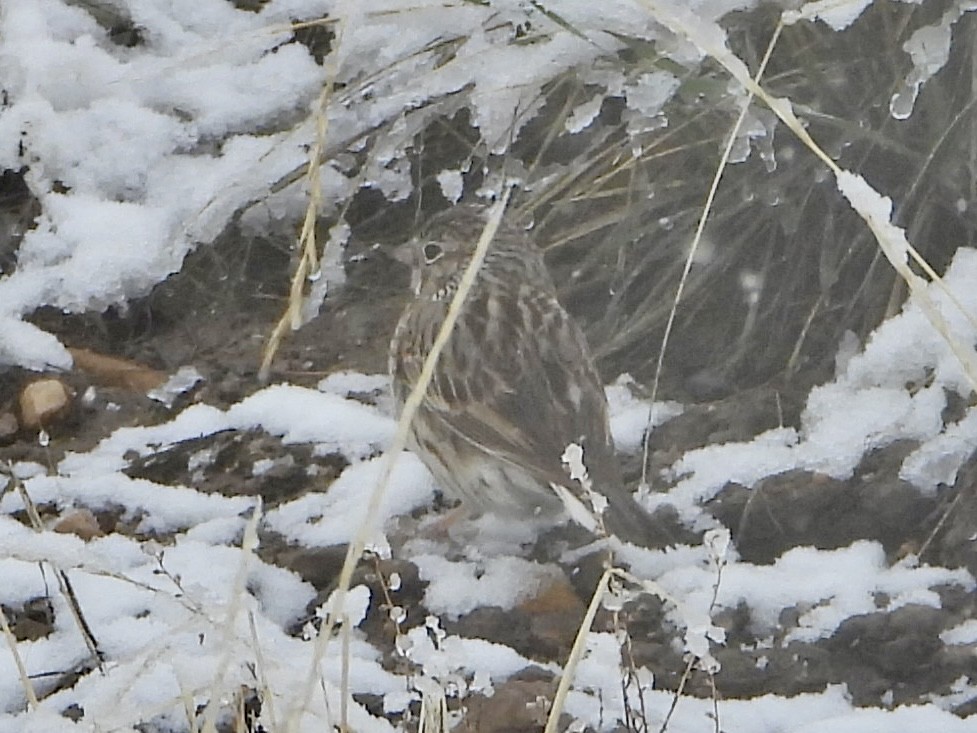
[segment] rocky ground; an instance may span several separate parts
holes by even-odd
[[[6,434],[0,460],[54,466],[67,451],[86,451],[118,427],[154,424],[170,418],[175,410],[194,402],[226,407],[259,388],[256,372],[267,337],[282,308],[289,258],[266,243],[229,241],[215,249],[197,252],[185,270],[126,311],[80,317],[40,311],[35,320],[61,337],[69,346],[127,360],[134,372],[171,374],[181,365],[194,365],[204,379],[171,410],[115,375],[79,369],[60,376],[74,395],[69,406],[46,426],[51,439],[41,444],[31,429]],[[974,617],[977,596],[955,584],[940,590],[941,608],[912,603],[887,612],[885,593],[878,594],[879,612],[851,615],[829,639],[785,641],[809,607],[784,607],[773,635],[756,632],[747,606],[716,609],[713,620],[727,632],[727,643],[713,650],[723,669],[714,676],[694,670],[688,678],[678,630],[667,623],[659,600],[646,597],[628,605],[620,617],[604,611],[597,617],[597,629],[625,628],[631,633],[629,668],[647,667],[654,673],[655,687],[693,696],[748,699],[770,694],[789,697],[844,684],[855,705],[889,707],[951,696],[962,680],[977,680],[977,655],[971,645],[947,645],[939,634]],[[840,480],[802,470],[771,476],[750,489],[730,482],[705,508],[731,532],[741,561],[764,567],[796,547],[845,548],[863,539],[880,542],[889,564],[915,553],[926,563],[977,570],[972,543],[977,524],[974,463],[961,470],[957,484],[929,497],[899,478],[899,466],[913,444],[902,440],[868,455],[850,479]],[[541,547],[522,550],[551,564],[553,582],[511,611],[484,606],[444,623],[447,632],[506,645],[537,663],[495,688],[493,697],[469,696],[461,730],[496,731],[537,730],[543,713],[533,702],[552,694],[556,682],[546,663],[562,663],[570,649],[599,568],[558,563]],[[340,454],[314,455],[310,445],[289,445],[261,431],[226,431],[169,446],[150,456],[133,456],[124,473],[163,484],[191,486],[202,492],[261,497],[269,508],[309,492],[325,492],[349,461]],[[320,316],[287,339],[276,360],[272,379],[310,387],[335,370],[383,373],[387,340],[404,296],[404,274],[384,254],[376,253],[350,265],[348,286],[329,297]],[[689,449],[733,440],[747,440],[764,429],[797,423],[806,385],[770,384],[737,388],[716,402],[687,403],[685,412],[655,432],[651,452],[653,477]],[[395,552],[418,530],[422,517],[405,517],[388,530],[395,551],[392,559],[364,561],[356,575],[383,599],[387,577],[399,576],[398,604],[407,609],[405,622],[397,627],[377,599],[363,627],[371,643],[383,650],[392,670],[405,663],[393,650],[398,635],[425,622],[424,586],[416,566]],[[320,603],[334,586],[345,548],[302,547],[264,530],[259,553],[264,560],[294,571],[320,591]],[[52,622],[49,606],[40,598],[23,608],[9,609],[18,639],[42,638]],[[111,511],[99,511],[80,524],[65,523],[63,532],[134,533],[134,523]],[[38,375],[12,370],[0,375],[0,408],[16,416],[18,393]],[[959,717],[977,713],[977,698],[963,694],[949,706]],[[697,545],[701,536],[673,523],[670,528],[679,541]],[[641,459],[623,455],[628,470],[636,481]],[[381,700],[363,694],[357,699],[380,714]],[[210,460],[193,470],[193,458],[205,450]],[[54,521],[56,508],[40,506],[42,519]],[[255,462],[270,459],[270,471],[254,472]],[[362,394],[359,399],[375,404],[383,395]],[[669,480],[659,477],[654,489],[666,492]]]

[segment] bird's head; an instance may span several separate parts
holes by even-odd
[[[432,218],[418,236],[400,248],[397,254],[398,259],[412,268],[412,289],[418,297],[436,300],[449,299],[458,286],[458,282],[472,257],[485,226],[488,209],[479,205],[458,205]],[[511,237],[504,224],[497,233],[496,238]]]

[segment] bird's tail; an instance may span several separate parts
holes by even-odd
[[[648,512],[629,495],[625,495],[619,500],[610,502],[604,514],[604,524],[607,531],[622,541],[645,548],[659,548],[674,544],[675,539],[664,523]]]

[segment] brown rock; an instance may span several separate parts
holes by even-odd
[[[68,387],[60,380],[56,378],[42,378],[27,384],[21,391],[19,398],[19,407],[21,422],[24,428],[33,429],[49,426],[64,417],[70,406],[72,398],[72,394]]]
[[[15,414],[13,412],[5,411],[0,414],[0,445],[7,444],[13,441],[20,426]]]
[[[455,730],[464,733],[517,733],[541,730],[546,722],[556,685],[552,679],[512,679],[496,686],[492,696],[473,695],[466,699],[466,711],[463,719]]]
[[[89,509],[79,509],[70,512],[61,517],[52,528],[56,532],[75,535],[86,541],[95,537],[104,536],[104,532],[102,531],[94,514]]]
[[[103,384],[143,393],[161,386],[167,379],[167,375],[138,362],[97,353],[88,349],[78,348],[69,348],[75,368],[84,372]]]

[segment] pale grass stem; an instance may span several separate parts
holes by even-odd
[[[59,590],[67,605],[89,651],[95,666],[104,673],[104,665],[98,643],[81,609],[67,573],[52,562],[47,561],[53,569],[59,585]],[[13,470],[12,464],[8,463],[2,471],[17,490],[24,505],[27,516],[34,531],[39,533],[44,531],[44,527],[37,509],[24,484],[16,475]]]
[[[286,725],[287,733],[297,733],[302,715],[311,696],[311,688],[318,676],[317,670],[324,656],[350,587],[353,573],[370,535],[397,458],[406,446],[410,425],[427,391],[437,360],[447,343],[466,297],[471,288],[500,223],[512,190],[507,186],[498,202],[493,206],[472,258],[462,277],[443,324],[426,359],[417,383],[405,401],[392,444],[385,453],[379,478],[370,496],[366,515],[347,551],[328,614],[316,639],[309,672]]]
[[[252,642],[255,652],[256,675],[261,686],[262,711],[266,709],[272,732],[279,730],[274,704],[274,694],[268,681],[266,671],[267,667],[258,637],[254,613],[249,611],[248,616],[249,626]]]
[[[0,625],[15,664],[21,684],[24,690],[28,705],[32,709],[36,709],[39,704],[38,699],[31,683],[25,666],[19,653],[17,641],[11,629],[6,615],[3,610],[2,606],[0,606]]]
[[[258,528],[262,515],[260,497],[245,528],[242,543],[240,560],[235,577],[225,619],[223,625],[222,652],[212,684],[209,698],[204,711],[201,733],[217,733],[216,723],[222,697],[224,680],[230,667],[235,649],[236,619],[243,605],[243,599],[247,594],[247,583],[251,557],[258,546]]]
[[[296,330],[301,324],[302,305],[305,297],[308,278],[317,270],[320,260],[316,238],[316,224],[322,201],[321,178],[321,166],[327,141],[329,124],[328,107],[334,93],[336,81],[339,71],[338,49],[342,43],[347,14],[343,13],[336,27],[335,49],[329,56],[330,62],[325,83],[318,99],[314,118],[316,131],[315,140],[310,151],[306,177],[309,194],[309,200],[299,238],[299,257],[291,282],[286,309],[273,329],[264,350],[258,376],[260,381],[267,381],[274,357],[288,330]]]
[[[756,75],[755,81],[742,105],[739,115],[729,134],[706,198],[698,223],[671,306],[658,353],[656,367],[650,397],[650,406],[647,425],[644,432],[641,486],[648,486],[650,438],[654,421],[657,396],[664,365],[664,358],[677,314],[677,310],[690,274],[706,224],[711,213],[722,176],[728,164],[738,134],[754,96],[753,87],[757,88],[783,27],[779,24],[769,43]]]
[[[611,577],[619,572],[616,568],[607,568],[602,575],[589,602],[586,612],[579,627],[572,647],[563,671],[543,733],[556,733],[559,720],[577,668],[586,648],[586,640],[609,583]]]

